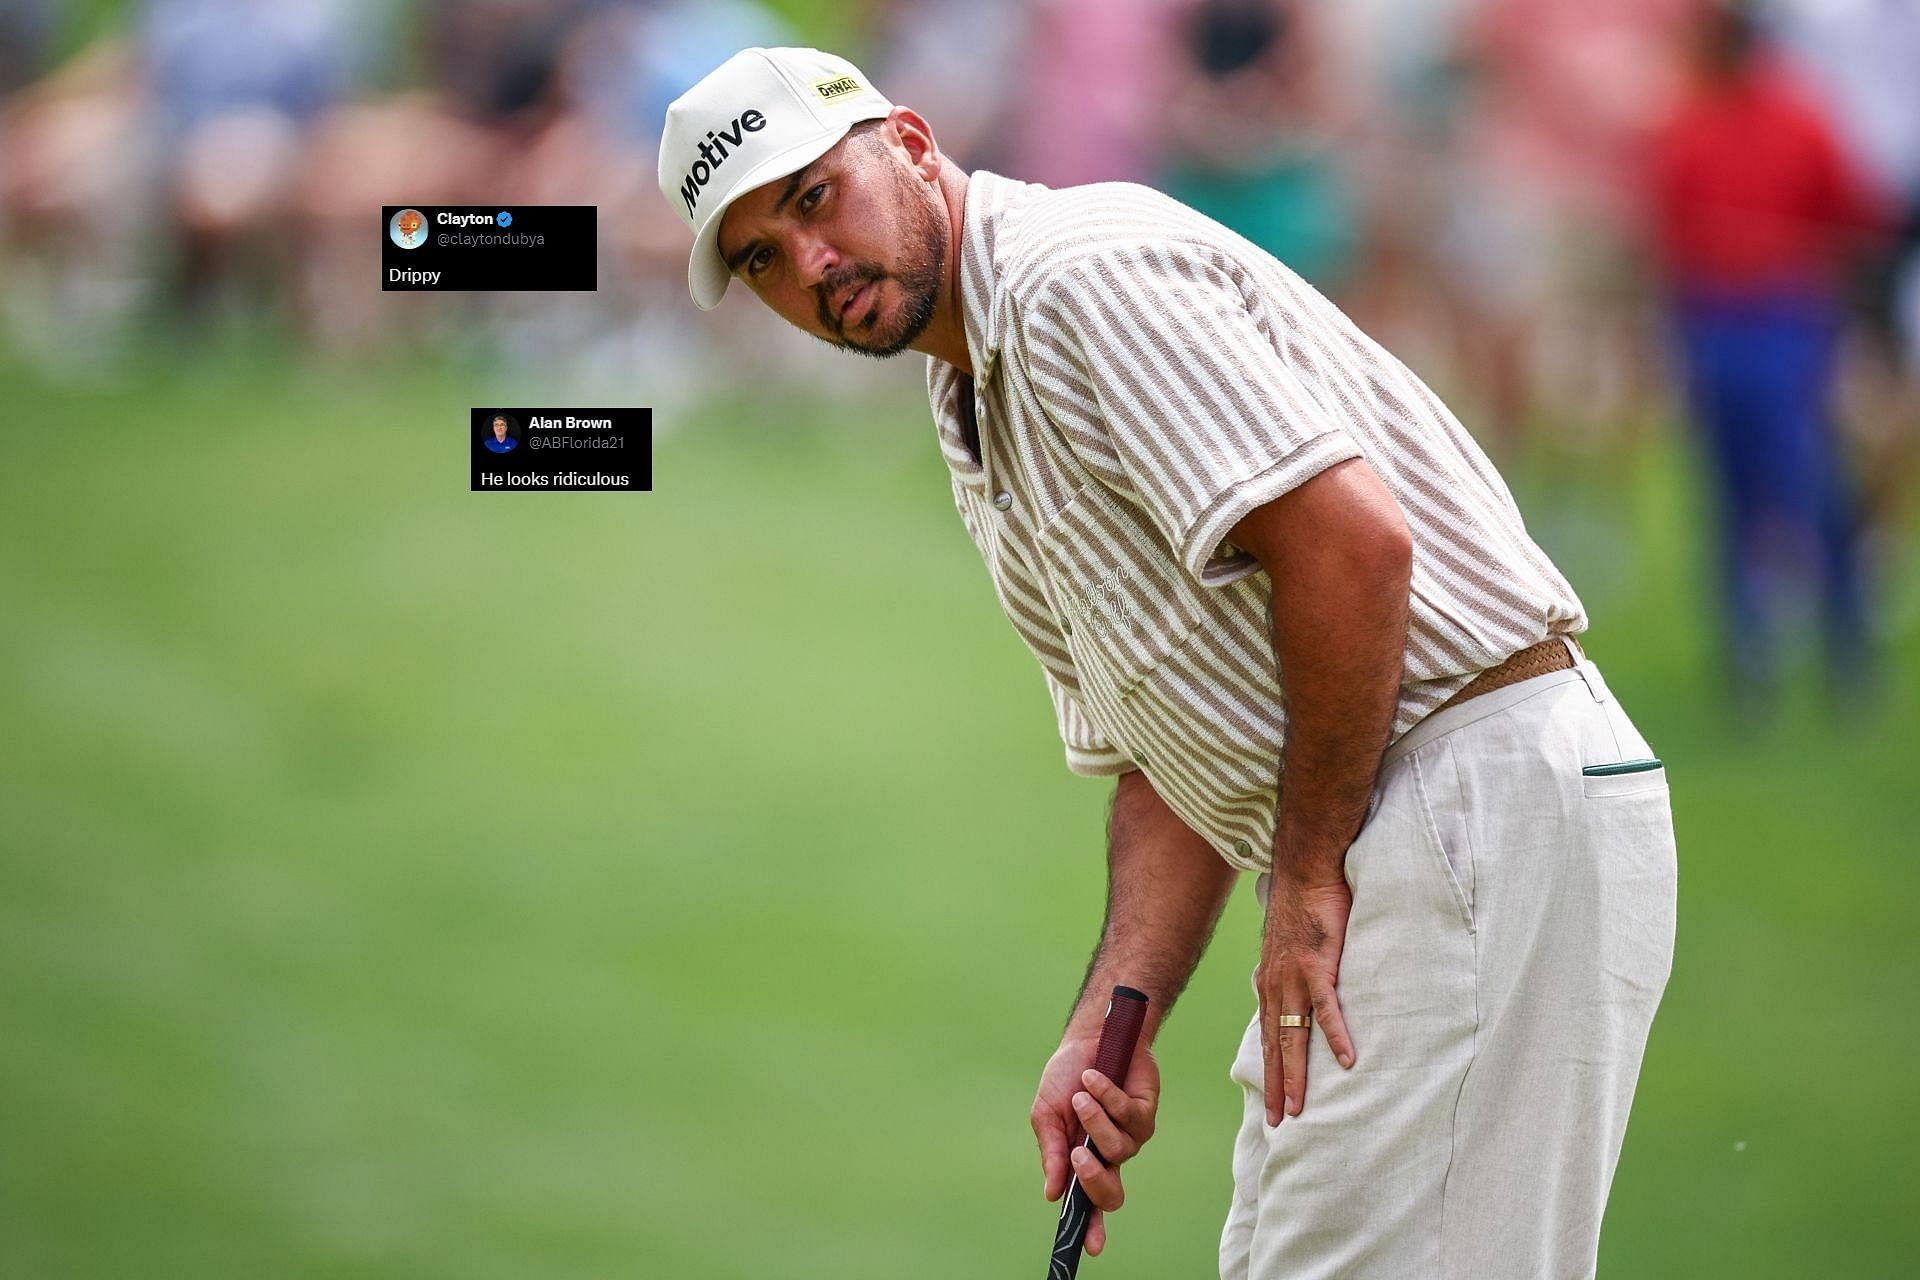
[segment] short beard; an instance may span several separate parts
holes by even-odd
[[[946,218],[938,203],[923,194],[914,180],[897,173],[895,186],[906,198],[911,211],[908,244],[919,247],[921,254],[891,274],[903,294],[898,320],[898,332],[879,345],[865,345],[841,332],[838,338],[822,338],[837,347],[882,360],[907,350],[928,328],[938,307],[950,234]],[[855,278],[872,282],[886,276],[872,264],[862,264],[865,269]],[[828,289],[829,298],[838,289]]]

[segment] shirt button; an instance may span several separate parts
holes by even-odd
[[[1011,494],[1006,491],[1000,491],[995,494],[992,500],[994,507],[1003,512],[1010,509],[1013,500]]]
[[[1243,858],[1250,858],[1252,853],[1251,845],[1244,839],[1236,840],[1234,848],[1237,854]]]

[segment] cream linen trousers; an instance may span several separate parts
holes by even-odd
[[[1234,1196],[1219,1247],[1222,1280],[1580,1280],[1594,1275],[1602,1220],[1650,1027],[1672,967],[1677,901],[1677,866],[1666,774],[1589,659],[1574,668],[1531,678],[1427,716],[1386,752],[1367,820],[1344,862],[1354,899],[1337,987],[1358,1060],[1350,1071],[1337,1064],[1317,1024],[1310,1034],[1305,1110],[1266,1127],[1260,1027],[1249,1022],[1230,1074],[1244,1092],[1244,1117],[1233,1151]]]

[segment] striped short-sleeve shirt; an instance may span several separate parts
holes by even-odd
[[[1586,615],[1570,585],[1530,537],[1506,485],[1470,435],[1416,376],[1271,255],[1210,219],[1147,187],[1117,182],[1053,189],[976,170],[967,185],[959,266],[966,337],[975,377],[930,356],[928,392],[959,515],[985,561],[1002,609],[1041,665],[1070,770],[1089,776],[1143,769],[1167,804],[1235,866],[1264,871],[1270,864],[1285,723],[1269,625],[1270,589],[1265,569],[1227,537],[1240,518],[1343,460],[1363,457],[1399,501],[1413,538],[1409,641],[1392,737],[1397,738],[1483,670],[1552,635],[1583,632]]]

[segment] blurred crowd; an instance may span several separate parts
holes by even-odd
[[[330,355],[440,344],[636,388],[665,405],[749,351],[768,381],[819,376],[809,345],[767,340],[771,318],[739,301],[702,316],[684,295],[686,233],[655,185],[656,137],[667,103],[734,50],[751,44],[824,43],[854,59],[892,99],[920,110],[958,162],[1056,186],[1120,178],[1153,184],[1228,224],[1317,284],[1438,387],[1497,455],[1546,433],[1579,450],[1676,419],[1690,422],[1715,492],[1730,674],[1741,683],[1772,679],[1775,598],[1800,588],[1825,618],[1835,673],[1869,671],[1871,541],[1914,471],[1920,391],[1920,0],[1115,0],[860,0],[769,8],[750,0],[136,0],[104,36],[72,48],[73,15],[61,0],[0,0],[0,342],[60,375],[90,377],[141,331],[192,335],[217,325],[263,327]],[[379,205],[444,203],[599,205],[599,292],[580,295],[406,296],[377,290]]]

